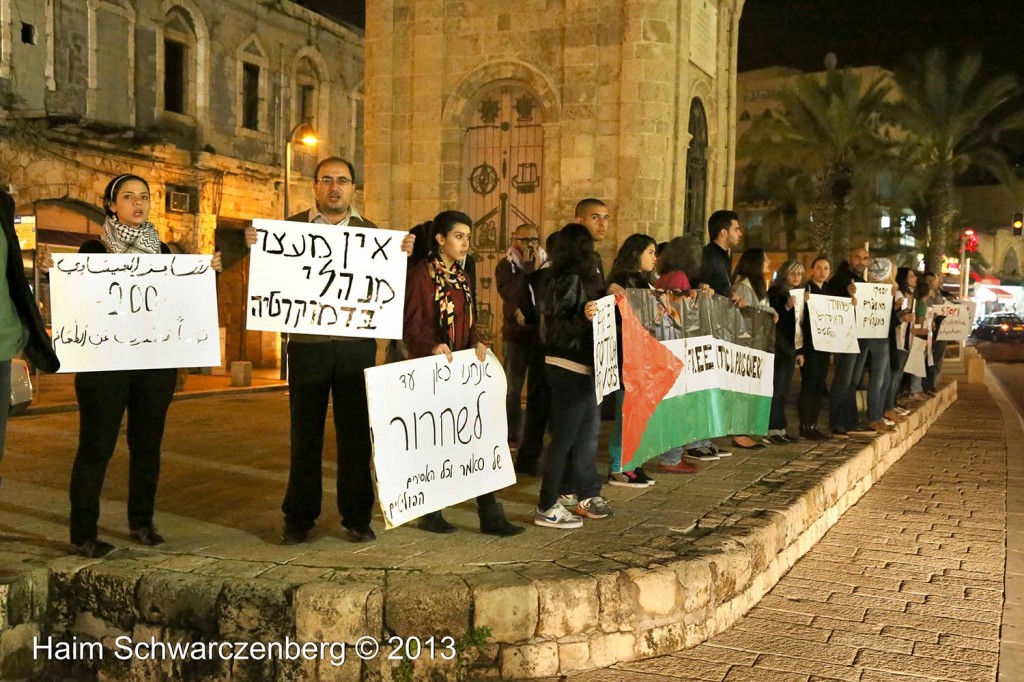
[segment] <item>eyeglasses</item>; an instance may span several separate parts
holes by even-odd
[[[326,187],[335,184],[341,187],[347,187],[353,184],[353,179],[346,177],[331,177],[322,177],[316,180],[315,183]]]
[[[527,244],[535,244],[540,242],[539,238],[530,238],[514,238],[518,241],[523,242]]]

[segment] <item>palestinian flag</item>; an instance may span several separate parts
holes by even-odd
[[[695,303],[685,299],[671,305],[679,317],[680,338],[660,341],[651,333],[666,312],[649,291],[629,290],[627,298],[617,299],[621,317],[623,402],[622,467],[630,470],[667,451],[698,440],[734,434],[764,434],[767,430],[773,390],[774,354],[774,328],[770,314],[749,309],[739,310],[722,296],[699,296]]]

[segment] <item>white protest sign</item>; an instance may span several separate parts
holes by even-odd
[[[905,367],[905,371],[909,374],[924,378],[927,373],[926,369],[927,365],[926,361],[929,353],[929,346],[928,341],[924,338],[912,335],[910,348],[907,361]]]
[[[935,340],[940,341],[962,341],[968,338],[972,330],[975,313],[976,303],[968,300],[957,303],[948,303],[929,307],[935,316],[944,316]]]
[[[856,287],[856,317],[857,337],[868,339],[888,337],[893,303],[893,285],[883,283],[869,283],[857,282]]]
[[[252,221],[259,237],[251,250],[246,329],[323,335],[398,339],[402,337],[405,283],[408,260],[400,248],[404,233],[373,228],[347,227],[259,219]]]
[[[373,441],[373,458],[378,500],[388,528],[400,525],[428,513],[515,484],[515,475],[507,441],[507,420],[505,408],[506,379],[500,362],[490,352],[484,362],[477,360],[474,350],[455,352],[451,364],[442,356],[432,356],[364,369],[371,432]]]
[[[594,343],[594,380],[597,403],[601,402],[603,397],[619,389],[620,385],[617,340],[615,316],[615,298],[612,294],[597,300],[597,312],[592,320]]]
[[[61,362],[60,372],[75,372],[217,366],[221,364],[215,275],[210,266],[211,256],[181,255],[54,254],[54,266],[49,273],[54,348]]]
[[[804,297],[805,293],[805,289],[793,289],[789,292],[791,297],[795,298],[796,302],[794,310],[795,314],[795,348],[799,350],[804,347],[802,323],[804,315],[805,305]]]
[[[839,353],[859,353],[854,310],[851,300],[847,298],[813,294],[808,298],[807,309],[814,346],[817,351]]]

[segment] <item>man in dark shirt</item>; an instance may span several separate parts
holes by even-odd
[[[858,365],[863,369],[867,354],[866,346],[858,353],[833,353],[835,361],[833,380],[830,390],[830,426],[833,436],[845,439],[852,432],[874,433],[873,429],[865,431],[857,429],[858,413],[856,402],[856,385],[860,378],[853,376]],[[855,305],[856,284],[865,282],[864,276],[869,260],[869,254],[865,249],[857,247],[850,250],[847,260],[839,264],[834,275],[825,283],[824,290],[826,295],[853,299]]]
[[[704,248],[701,268],[699,276],[699,284],[708,286],[717,294],[731,299],[742,307],[749,303],[733,293],[731,282],[731,261],[730,250],[738,245],[742,237],[742,228],[740,227],[738,215],[732,210],[718,210],[713,213],[708,221],[708,230],[709,242]]]

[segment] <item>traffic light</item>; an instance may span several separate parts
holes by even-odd
[[[1013,236],[1024,236],[1024,212],[1014,212],[1012,219],[1012,232]]]

